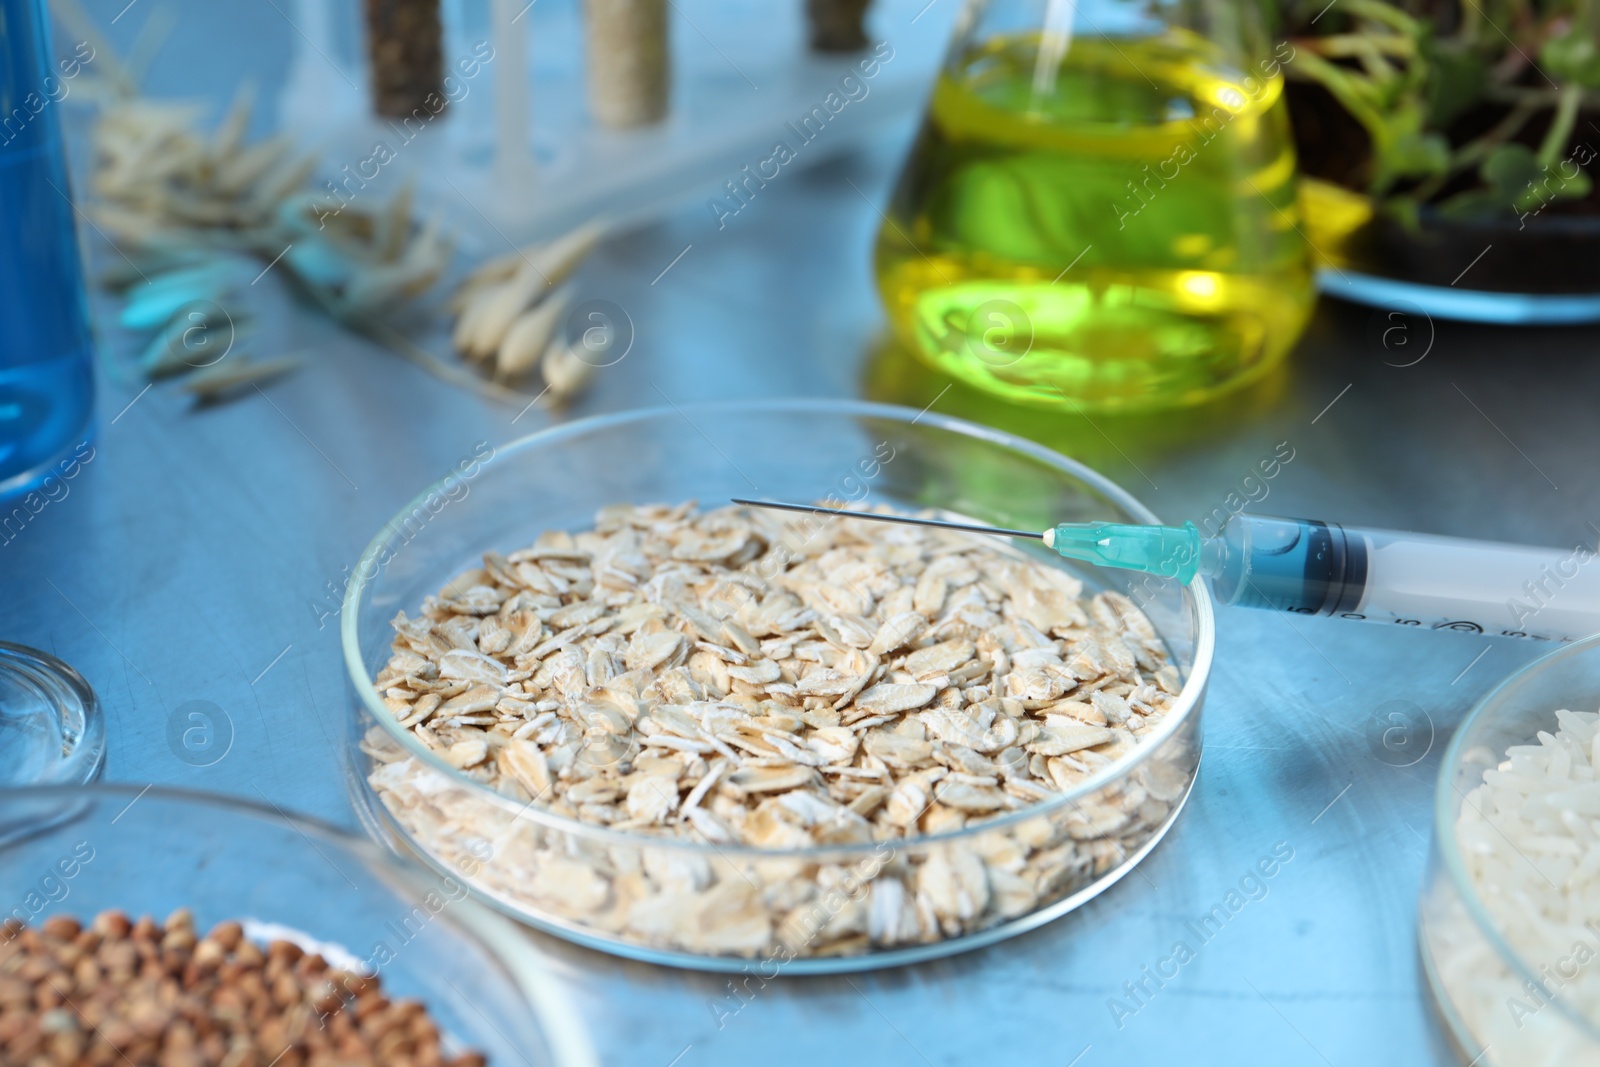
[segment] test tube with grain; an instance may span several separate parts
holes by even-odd
[[[805,6],[811,49],[821,52],[844,53],[859,51],[867,46],[868,40],[864,23],[871,0],[806,0]]]
[[[366,0],[365,11],[372,80],[374,108],[379,115],[390,118],[404,118],[424,109],[429,117],[443,109],[445,102],[442,92],[442,31],[439,0]]]
[[[667,15],[667,0],[584,0],[587,46],[587,73],[590,105],[595,118],[604,126],[616,129],[637,128],[661,121],[667,113],[670,91]]]

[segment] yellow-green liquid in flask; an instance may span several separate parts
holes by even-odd
[[[1149,39],[1074,38],[1056,63],[1040,55],[1038,35],[993,38],[940,75],[925,123],[894,197],[877,249],[878,280],[895,332],[939,369],[981,388],[1024,402],[1087,411],[1148,409],[1200,402],[1256,377],[1282,358],[1304,327],[1314,296],[1307,250],[1297,227],[1295,163],[1278,69],[1246,75],[1213,61],[1203,38],[1177,31]]]

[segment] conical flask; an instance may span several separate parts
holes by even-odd
[[[1261,375],[1285,355],[1303,328],[1314,299],[1313,276],[1296,204],[1296,166],[1283,91],[1284,68],[1293,62],[1293,46],[1272,43],[1255,0],[968,0],[880,234],[875,262],[882,297],[898,338],[935,367],[975,386],[1026,403],[1082,412],[1154,409],[1203,402]]]

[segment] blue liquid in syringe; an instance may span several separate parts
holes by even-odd
[[[1308,614],[1343,614],[1357,612],[1366,584],[1367,554],[1363,540],[1349,537],[1340,525],[1314,521],[1239,515],[1222,533],[1234,563],[1213,579],[1222,602]]]

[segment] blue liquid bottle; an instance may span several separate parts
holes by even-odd
[[[60,129],[60,111],[71,76],[79,71],[74,59],[62,70],[52,61],[44,0],[0,0],[0,498],[13,495],[42,481],[73,454],[89,435],[93,408],[93,368],[85,289]]]

